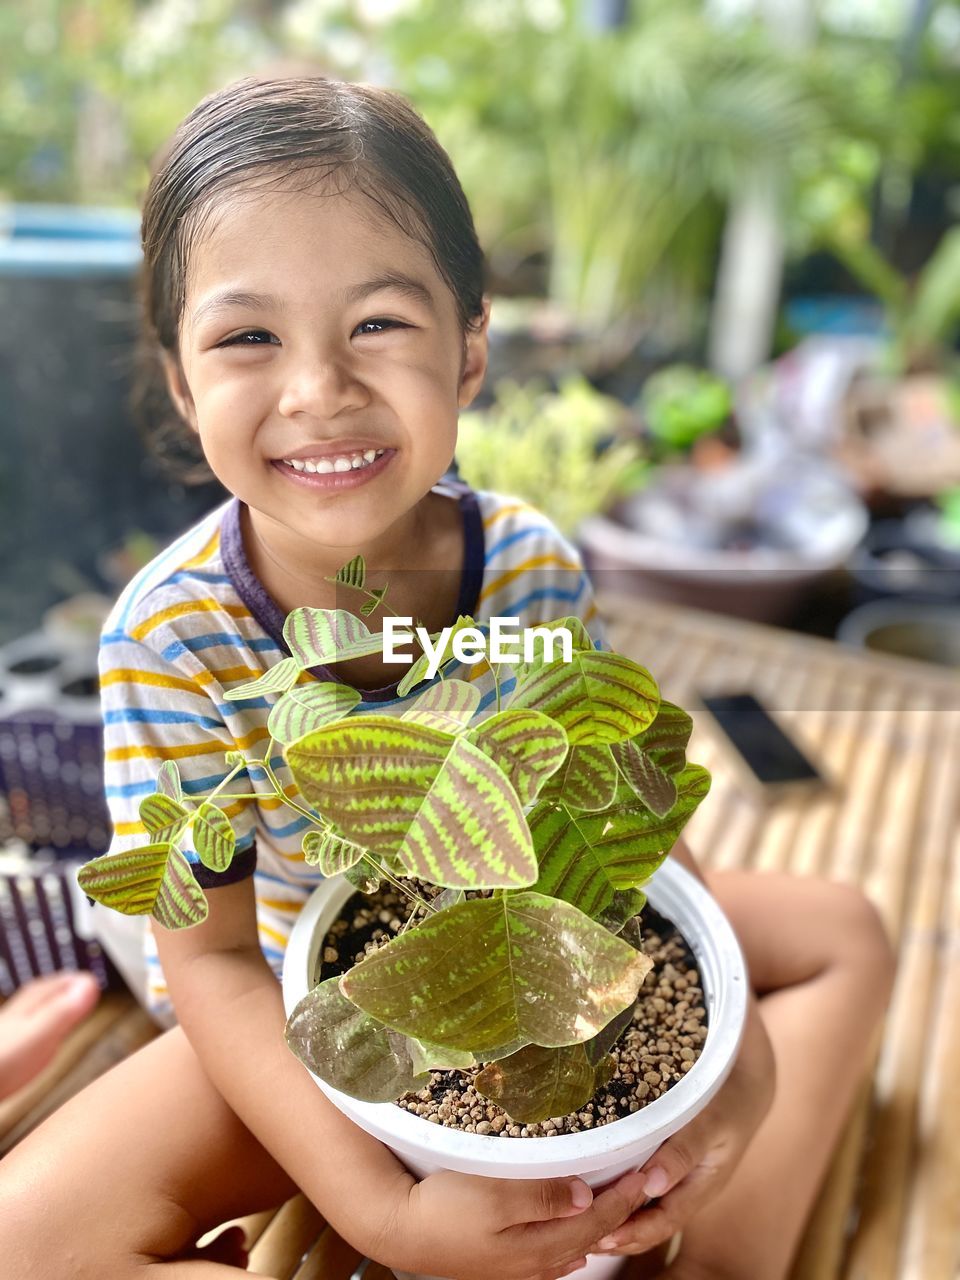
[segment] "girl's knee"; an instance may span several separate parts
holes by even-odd
[[[896,974],[896,954],[880,913],[868,896],[855,886],[827,881],[824,885],[825,895],[829,895],[829,924],[834,938],[838,963],[855,970],[861,975],[865,989],[875,995],[881,1008],[886,1006]]]

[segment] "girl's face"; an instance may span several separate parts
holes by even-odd
[[[477,395],[486,367],[488,309],[479,332],[462,335],[453,296],[426,250],[358,194],[326,194],[319,187],[306,192],[248,192],[226,204],[195,247],[189,267],[179,352],[187,387],[181,385],[173,359],[165,357],[168,385],[181,414],[198,434],[209,466],[224,486],[263,518],[313,547],[371,547],[411,512],[447,469],[455,452],[458,412]],[[318,468],[297,471],[290,459]]]

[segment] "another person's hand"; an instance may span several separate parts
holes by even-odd
[[[412,1186],[395,1216],[394,1229],[377,1254],[393,1268],[444,1276],[452,1280],[488,1280],[495,1275],[501,1280],[557,1280],[584,1265],[591,1244],[624,1221],[641,1191],[641,1175],[629,1175],[595,1196],[581,1179],[515,1180],[439,1172]]]
[[[85,971],[72,973],[62,972],[33,979],[20,988],[0,1006],[0,1098],[10,1095],[25,1085],[46,1067],[67,1035],[95,1006],[99,997],[100,986],[93,974]]]
[[[640,1178],[643,1191],[633,1207],[637,1209],[622,1225],[594,1243],[591,1253],[640,1254],[669,1239],[726,1185],[773,1101],[775,1082],[774,1053],[755,1002],[752,998],[743,1044],[734,1068],[715,1098],[684,1128],[665,1142],[632,1179]]]

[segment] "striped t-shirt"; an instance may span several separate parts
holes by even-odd
[[[114,829],[111,854],[150,842],[138,813],[141,800],[156,790],[156,776],[164,760],[176,761],[186,798],[208,794],[229,772],[224,754],[237,750],[252,759],[261,756],[271,736],[266,721],[278,694],[231,703],[224,692],[255,679],[290,653],[281,633],[286,616],[253,573],[243,544],[240,501],[234,497],[204,517],[145,567],[124,590],[102,628],[99,662],[105,745],[105,788]],[[547,518],[520,499],[471,490],[458,482],[443,481],[434,489],[459,504],[463,520],[465,552],[457,614],[471,614],[481,626],[494,616],[517,617],[525,627],[575,613],[588,625],[595,643],[601,643],[591,588],[576,551]],[[237,851],[228,870],[218,875],[202,865],[189,845],[183,848],[205,889],[253,875],[261,947],[278,979],[292,923],[322,874],[303,860],[302,838],[312,824],[278,799],[264,769],[256,766],[233,777],[224,794],[251,793],[251,798],[223,802],[237,837]],[[145,928],[148,1008],[160,1022],[174,1021],[151,930]],[[399,713],[427,687],[425,683],[401,699],[393,686],[366,691],[354,712]],[[445,675],[477,682],[482,696],[475,716],[488,713],[496,695],[489,669],[483,663],[445,667]],[[286,796],[303,803],[279,749],[269,762]],[[300,683],[337,679],[336,670],[316,667],[300,674]],[[508,675],[500,684],[507,701],[516,679]]]

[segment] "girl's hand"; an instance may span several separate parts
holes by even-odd
[[[641,1179],[644,1189],[633,1207],[640,1209],[620,1226],[593,1245],[591,1253],[638,1254],[668,1240],[727,1184],[772,1102],[775,1084],[775,1064],[772,1048],[755,1002],[752,998],[743,1044],[734,1069],[716,1096],[687,1126],[663,1144],[638,1173],[627,1176]],[[612,1185],[623,1187],[626,1178]],[[646,1206],[648,1198],[656,1202]]]
[[[584,1265],[590,1245],[624,1221],[641,1192],[642,1179],[639,1174],[628,1175],[596,1196],[579,1178],[540,1180],[510,1180],[439,1171],[412,1185],[393,1213],[391,1223],[368,1253],[395,1269],[422,1272],[457,1280],[539,1280],[557,1280]]]

